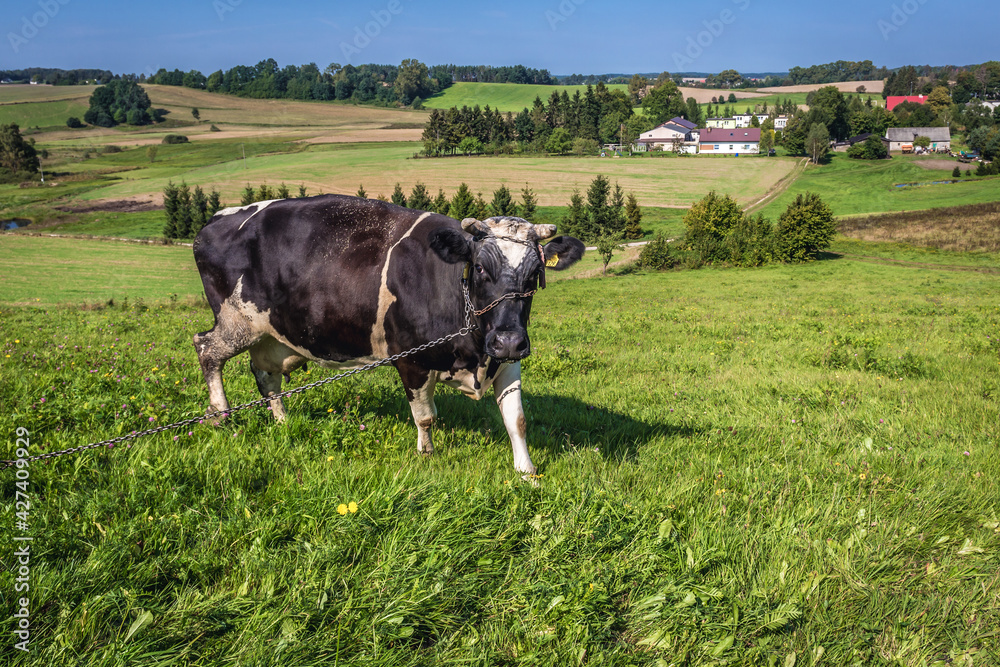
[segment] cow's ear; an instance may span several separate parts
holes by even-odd
[[[582,258],[585,250],[585,245],[577,239],[569,236],[559,236],[543,246],[546,267],[558,271],[564,270]]]
[[[446,227],[435,230],[430,235],[429,242],[431,249],[444,261],[451,264],[472,261],[472,240],[468,235],[453,228]]]

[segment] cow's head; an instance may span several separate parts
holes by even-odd
[[[480,311],[505,295],[523,294],[544,286],[545,269],[562,270],[577,262],[584,254],[584,244],[572,237],[558,236],[542,247],[538,241],[552,237],[557,229],[554,225],[536,225],[516,217],[494,217],[484,221],[468,218],[462,222],[463,233],[451,227],[439,229],[432,233],[430,244],[436,254],[447,263],[463,263],[467,265],[469,293],[473,306]],[[485,353],[500,361],[513,361],[525,358],[530,354],[530,343],[527,332],[531,296],[504,299],[478,317],[478,323],[485,337]]]

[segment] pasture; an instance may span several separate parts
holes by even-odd
[[[290,421],[276,426],[264,412],[239,413],[221,428],[197,427],[30,466],[31,655],[0,646],[4,663],[105,665],[210,664],[578,664],[992,664],[1000,661],[1000,484],[996,426],[1000,319],[995,297],[1000,276],[952,270],[964,254],[941,252],[937,269],[831,258],[806,265],[648,274],[624,269],[614,278],[554,281],[535,300],[531,332],[535,353],[524,363],[529,442],[543,477],[536,488],[517,479],[496,407],[442,391],[434,458],[418,459],[409,411],[392,370],[315,389],[289,400]],[[188,273],[148,267],[183,264],[190,249],[94,243],[92,281],[111,280],[115,266],[138,274],[110,308],[4,307],[0,317],[0,427],[29,429],[32,453],[70,447],[200,413],[207,401],[190,338],[212,322]],[[25,255],[15,271],[54,276],[64,262],[60,240],[3,238],[4,256]],[[227,389],[235,404],[257,396],[243,358],[227,367]],[[6,470],[0,488],[5,510],[14,503],[14,476]],[[296,386],[326,374],[314,368],[292,377]],[[12,591],[11,567],[3,567],[2,586]],[[14,620],[7,615],[0,628],[10,638]],[[861,244],[877,257],[879,244]]]

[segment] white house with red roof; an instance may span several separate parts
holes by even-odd
[[[699,153],[704,154],[759,154],[759,145],[762,131],[758,128],[741,128],[737,129],[719,128],[707,128],[700,130],[699,143]]]

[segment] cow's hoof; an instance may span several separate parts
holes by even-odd
[[[521,479],[535,487],[540,487],[540,480],[544,476],[536,473],[527,473],[522,475]]]
[[[433,450],[428,450],[430,451],[418,451],[418,455],[423,458],[430,458],[432,457],[434,452]]]

